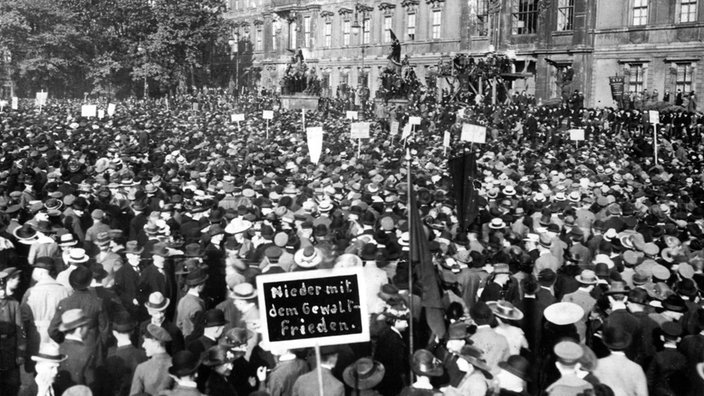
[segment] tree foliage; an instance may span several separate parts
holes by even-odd
[[[152,94],[166,93],[180,87],[184,89],[194,85],[210,85],[217,76],[213,76],[214,60],[229,55],[229,26],[222,17],[224,2],[217,0],[0,0],[0,50],[4,49],[11,54],[11,73],[19,94],[29,96],[39,89],[47,89],[54,96],[69,96],[82,97],[84,91],[112,96],[124,96],[141,92],[145,78]]]

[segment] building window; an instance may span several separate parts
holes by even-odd
[[[240,0],[234,0],[234,9],[239,9],[240,7]]]
[[[476,4],[476,30],[475,34],[478,36],[487,36],[489,28],[489,9],[488,4],[489,0],[478,0]]]
[[[691,22],[695,22],[697,19],[697,0],[680,0],[679,22],[682,23]]]
[[[304,47],[310,47],[312,46],[311,39],[311,17],[309,16],[305,16],[304,19]]]
[[[416,18],[416,14],[408,14],[407,17],[407,31],[408,37],[411,41],[415,39]]]
[[[512,34],[517,35],[536,34],[538,11],[538,0],[512,0]]]
[[[392,29],[392,16],[385,16],[384,18],[384,22],[383,41],[386,43],[391,42],[391,37],[390,33]]]
[[[432,39],[440,39],[441,37],[442,10],[433,10],[432,15]]]
[[[646,25],[648,21],[648,0],[634,0],[633,13],[633,25],[635,26]]]
[[[329,47],[328,48],[332,46],[332,22],[327,22],[325,23],[324,34],[324,41],[325,47]]]
[[[693,76],[692,77],[693,70],[692,63],[678,63],[674,66],[676,67],[676,89],[680,90],[684,93],[692,92],[693,88],[692,86]]]
[[[645,69],[643,64],[628,64],[626,67],[626,73],[628,76],[628,84],[629,92],[637,93],[642,92],[644,88],[645,74]]]
[[[574,14],[574,0],[559,0],[558,8],[558,12],[557,31],[568,31],[573,30]]]
[[[289,48],[294,49],[298,48],[297,39],[297,22],[293,21],[289,23]]]
[[[343,45],[345,46],[349,46],[350,44],[350,40],[351,24],[350,20],[346,20],[344,21],[343,22]]]
[[[370,18],[363,18],[362,25],[363,34],[362,39],[362,43],[365,44],[369,44],[371,40],[371,32],[370,28],[371,22]]]
[[[340,74],[340,81],[339,85],[342,85],[347,86],[349,82],[349,76],[346,71]]]
[[[263,42],[262,38],[263,36],[263,32],[261,28],[259,28],[255,30],[255,48],[258,52],[263,50]]]

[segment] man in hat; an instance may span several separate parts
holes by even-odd
[[[499,387],[499,396],[529,396],[526,383],[529,379],[529,374],[530,362],[525,357],[518,355],[511,355],[507,361],[499,362],[500,371],[495,377]]]
[[[443,394],[452,396],[469,395],[485,395],[490,387],[489,380],[493,379],[490,369],[485,363],[482,358],[482,353],[479,349],[469,345],[465,345],[461,350],[457,362],[458,370],[464,374],[457,386],[450,386],[443,389]]]
[[[172,360],[174,364],[168,369],[168,373],[175,379],[175,386],[171,390],[163,392],[162,394],[172,396],[201,396],[202,394],[198,391],[198,387],[196,383],[197,373],[200,366],[200,356],[189,351],[185,350],[175,354]]]
[[[463,322],[455,322],[449,326],[447,334],[448,338],[444,346],[440,344],[437,347],[429,346],[429,350],[439,359],[443,362],[445,375],[440,383],[446,383],[454,387],[458,386],[464,374],[458,369],[457,361],[462,348],[467,344],[467,340],[469,336],[468,331],[468,325]]]
[[[631,335],[622,328],[611,326],[606,326],[603,331],[602,340],[604,344],[610,351],[610,355],[603,358],[599,359],[594,374],[602,383],[610,387],[616,395],[648,396],[648,383],[643,369],[637,364],[626,357],[625,351],[631,343]]]
[[[381,383],[377,386],[377,390],[384,395],[396,395],[407,383],[407,374],[409,370],[408,349],[403,334],[407,330],[410,317],[410,312],[404,304],[398,304],[393,306],[388,307],[383,314],[387,324],[381,331],[378,337],[374,355],[374,359],[382,363],[386,369],[387,373]]]
[[[188,289],[187,293],[179,300],[176,310],[176,324],[186,338],[194,331],[194,325],[198,318],[199,314],[205,310],[205,304],[200,295],[204,288],[208,276],[203,269],[197,268],[189,273],[186,278],[186,285]]]
[[[115,282],[114,278],[116,272],[123,266],[122,258],[116,253],[112,251],[112,240],[107,232],[102,232],[96,236],[95,244],[98,248],[98,251],[94,257],[96,263],[100,264],[107,273],[107,276],[102,281],[103,286],[107,288],[112,288]]]
[[[137,366],[147,360],[147,356],[143,350],[134,346],[131,340],[136,324],[128,312],[124,311],[117,314],[112,322],[112,334],[116,341],[116,344],[110,347],[107,352],[107,357],[104,365],[96,369],[97,377],[101,379],[99,383],[102,391],[117,396],[129,396],[129,392],[133,376]]]
[[[56,276],[56,281],[60,283],[66,287],[69,291],[73,291],[69,281],[70,274],[80,265],[86,263],[90,259],[83,248],[72,248],[68,250],[68,255],[64,256],[64,261],[69,267],[62,271]]]
[[[374,390],[375,386],[382,380],[385,375],[385,367],[379,362],[369,358],[360,358],[352,364],[346,367],[343,373],[343,381],[353,390],[353,394],[358,395],[368,395],[377,394]]]
[[[93,353],[98,354],[102,347],[107,341],[109,333],[109,320],[104,306],[104,302],[89,288],[93,278],[92,271],[83,266],[79,266],[73,271],[69,277],[69,282],[74,291],[74,293],[60,302],[57,308],[55,315],[50,323],[48,331],[50,337],[55,341],[59,343],[63,341],[64,336],[63,332],[60,328],[64,312],[71,310],[80,309],[85,317],[88,318],[86,333],[82,340],[88,350]]]
[[[498,373],[498,363],[505,360],[510,356],[510,352],[508,342],[505,337],[497,332],[491,326],[495,318],[492,310],[484,301],[478,301],[470,310],[470,315],[477,327],[477,331],[469,338],[473,341],[473,345],[484,352],[483,356],[487,364],[491,369],[492,373]]]
[[[62,313],[60,317],[61,321],[58,330],[64,333],[64,340],[60,344],[60,352],[68,357],[59,366],[60,378],[57,382],[57,388],[64,390],[74,385],[87,385],[91,387],[94,385],[95,375],[96,352],[95,348],[85,342],[88,332],[91,319],[85,315],[81,309],[69,309]]]
[[[687,358],[678,349],[677,343],[681,340],[682,328],[679,323],[673,322],[665,322],[660,327],[660,339],[663,343],[663,349],[656,353],[647,371],[648,384],[650,395],[685,395],[690,393],[690,382],[688,378],[686,370],[687,366]]]
[[[154,292],[158,292],[169,299],[173,299],[175,292],[174,281],[172,277],[174,275],[168,269],[169,266],[167,261],[170,254],[166,245],[159,243],[154,245],[151,254],[152,258],[152,262],[143,269],[140,274],[139,289],[139,293],[144,300]],[[170,308],[168,314],[170,318],[174,309]]]
[[[171,388],[173,381],[169,374],[169,368],[172,364],[172,358],[166,351],[166,343],[170,342],[171,338],[168,332],[159,326],[150,323],[147,325],[142,346],[149,360],[138,365],[135,370],[130,389],[129,395],[133,395],[143,393],[154,395],[158,394],[162,390]]]
[[[258,330],[260,318],[259,311],[257,304],[257,290],[249,283],[245,282],[237,285],[233,288],[232,295],[234,304],[241,314],[239,327],[243,327],[255,332]]]
[[[556,357],[556,365],[561,377],[546,388],[547,395],[553,396],[566,396],[571,395],[576,396],[586,394],[590,394],[594,391],[593,385],[581,378],[579,370],[580,366],[579,360],[582,356],[584,352],[581,346],[575,342],[571,341],[561,341],[554,346],[553,350]]]
[[[139,247],[136,241],[131,240],[126,243],[124,252],[126,260],[126,264],[121,266],[115,273],[114,290],[120,299],[124,308],[136,319],[140,319],[145,316],[140,305],[146,301],[140,301],[139,291],[138,287],[139,283],[141,268],[141,258],[142,248]]]
[[[284,350],[278,349],[271,351],[276,360],[276,364],[266,379],[266,390],[273,396],[277,395],[282,396],[292,394],[294,383],[299,377],[310,371],[309,363],[304,360],[299,358],[289,350]],[[264,383],[261,377],[259,382]]]
[[[8,395],[16,395],[20,387],[20,366],[23,365],[26,348],[26,336],[19,303],[8,295],[8,283],[9,273],[5,271],[0,271],[0,352],[0,385],[4,391],[8,392]]]
[[[596,299],[592,296],[592,292],[598,280],[593,270],[586,269],[574,278],[579,282],[579,288],[574,292],[564,295],[562,299],[563,302],[571,302],[581,306],[585,313],[585,318],[576,323],[577,330],[580,336],[580,340],[585,340],[586,334],[586,321],[596,302]]]
[[[235,388],[229,383],[228,378],[232,371],[233,366],[232,364],[233,358],[228,352],[227,346],[215,345],[208,349],[203,358],[202,365],[210,369],[205,386],[205,391],[208,396],[227,396],[236,394]]]
[[[188,343],[187,349],[199,356],[216,344],[218,339],[223,333],[225,324],[227,324],[222,311],[217,309],[211,309],[206,312],[201,320],[203,321],[203,334],[197,338]]]
[[[54,386],[54,382],[58,374],[59,365],[66,359],[65,355],[60,354],[58,345],[50,342],[42,344],[40,350],[30,358],[35,362],[36,376],[32,382],[23,386],[23,391],[19,394],[22,396],[51,396],[60,394]]]
[[[102,209],[94,209],[91,213],[91,218],[94,224],[86,230],[85,242],[93,244],[97,241],[99,234],[104,232],[106,233],[110,231],[110,227],[108,224],[104,223],[106,215]]]
[[[172,322],[166,318],[166,312],[171,300],[165,297],[159,292],[151,293],[147,301],[144,305],[150,318],[141,323],[140,328],[144,335],[149,324],[153,324],[162,328],[169,334],[170,341],[166,342],[166,350],[171,354],[184,349],[184,338],[179,328]]]
[[[333,376],[332,369],[336,366],[338,357],[338,350],[337,346],[325,346],[320,349],[321,358],[320,365],[322,373],[322,387],[324,396],[343,396],[345,393],[345,388],[343,383]],[[291,396],[305,396],[317,394],[319,391],[319,383],[317,370],[313,370],[299,377],[295,382],[292,389]]]

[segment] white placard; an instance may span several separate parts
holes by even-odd
[[[113,116],[114,115],[116,110],[116,105],[113,103],[109,103],[107,109],[107,113],[109,116]]]
[[[312,162],[317,164],[320,158],[322,152],[323,134],[323,127],[310,127],[306,128],[308,148]]]
[[[409,117],[409,124],[412,125],[420,125],[421,123],[421,118],[416,116],[411,116],[413,117]]]
[[[97,116],[99,119],[103,119],[105,116],[105,111],[101,109],[100,108],[97,112]]]
[[[659,111],[655,110],[650,110],[649,109],[648,114],[649,123],[654,124],[659,124],[660,119],[659,116]]]
[[[390,135],[393,136],[397,135],[399,131],[399,122],[397,121],[392,121],[390,125]]]
[[[470,124],[462,124],[462,130],[460,139],[463,141],[482,144],[486,143],[486,127],[478,125]]]
[[[461,118],[464,117],[465,113],[465,108],[461,108],[457,110],[456,116],[457,118]]]
[[[412,127],[410,123],[406,123],[403,128],[402,133],[401,139],[407,139],[411,134]]]
[[[351,139],[366,139],[370,137],[370,122],[355,122],[351,124]]]
[[[44,91],[40,92],[37,92],[36,95],[36,104],[39,106],[45,106],[48,98],[48,92],[42,92]]]
[[[357,111],[346,111],[346,117],[347,119],[356,120],[358,119],[358,115]]]
[[[582,141],[585,140],[585,130],[583,129],[570,129],[569,132],[570,136],[570,140],[578,141]]]
[[[239,122],[244,121],[245,117],[243,113],[238,113],[236,114],[232,114],[231,117],[231,121],[234,122]]]
[[[269,120],[273,119],[274,114],[272,110],[263,110],[262,116],[264,120]]]
[[[443,143],[443,147],[449,148],[450,146],[450,144],[451,136],[449,131],[445,131],[444,134]]]
[[[0,111],[2,111],[6,105],[7,106],[9,104],[6,100],[0,100]]]
[[[11,109],[16,110],[18,110],[19,106],[19,101],[18,97],[12,97],[11,100]]]
[[[96,117],[97,113],[97,106],[95,105],[82,105],[81,110],[81,116],[84,117]]]

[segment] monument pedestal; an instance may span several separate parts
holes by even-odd
[[[317,110],[319,101],[319,96],[312,96],[301,94],[296,94],[292,95],[281,95],[280,98],[281,103],[281,107],[288,110],[299,110],[303,109],[312,111]]]

